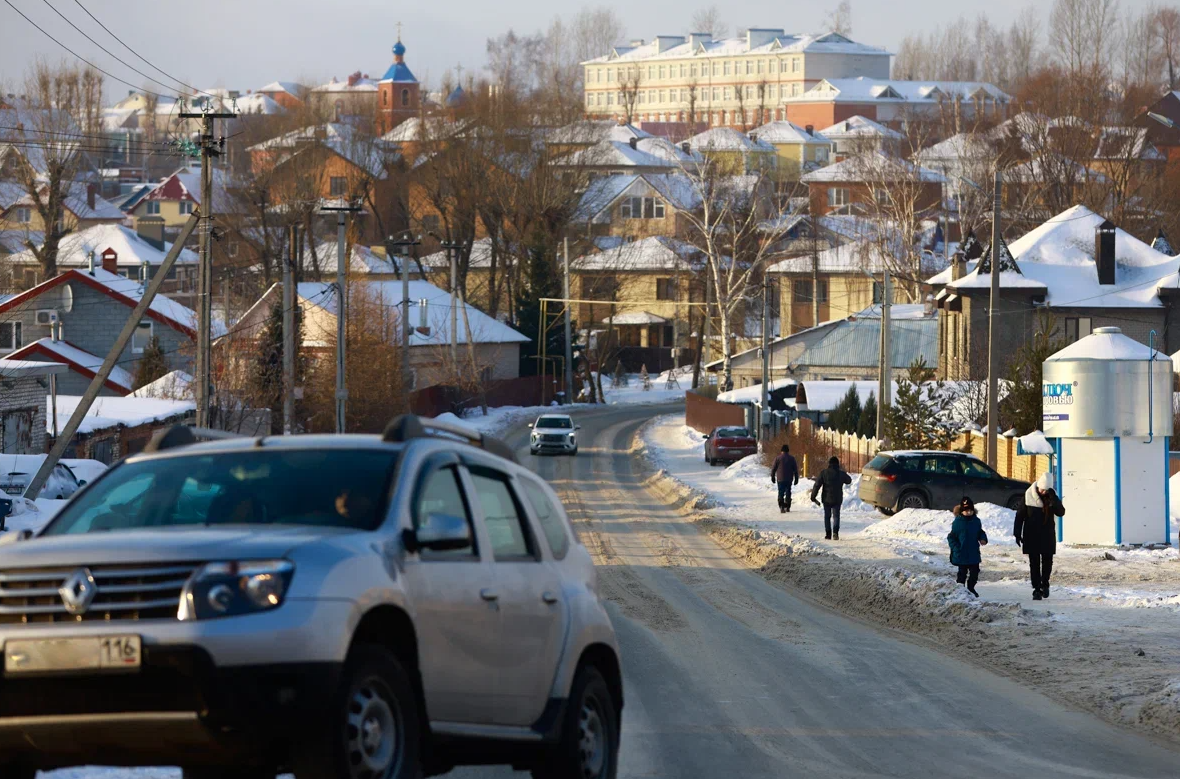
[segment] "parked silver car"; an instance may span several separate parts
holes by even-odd
[[[575,424],[570,416],[565,414],[546,414],[538,417],[530,426],[530,453],[534,455],[549,452],[576,455],[578,451],[577,431],[581,426]]]
[[[36,770],[84,764],[181,765],[186,779],[270,777],[289,769],[300,779],[397,779],[442,773],[462,764],[510,764],[541,777],[615,777],[623,700],[618,644],[599,595],[592,557],[578,541],[557,496],[544,481],[513,461],[506,445],[457,428],[402,416],[381,436],[298,436],[194,442],[191,429],[175,428],[148,451],[120,462],[87,486],[36,536],[0,546],[0,638],[5,652],[0,688],[0,779],[26,779]]]

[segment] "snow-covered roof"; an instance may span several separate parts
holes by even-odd
[[[69,186],[63,205],[79,220],[97,221],[101,220],[120,221],[126,216],[116,205],[96,194],[94,208],[89,207],[88,183],[80,181],[72,181]],[[25,188],[14,182],[6,182],[0,185],[0,213],[14,206],[33,205],[34,201]],[[42,188],[38,194],[43,200],[46,196],[46,188]]]
[[[977,133],[958,133],[940,142],[919,151],[914,156],[915,160],[923,165],[944,164],[960,165],[968,161],[976,161],[990,158],[993,153],[993,147],[984,136]]]
[[[626,143],[632,138],[639,139],[652,138],[651,134],[633,125],[612,120],[582,120],[552,130],[545,139],[547,143],[562,145],[591,145],[605,141],[618,141]]]
[[[688,270],[699,265],[703,256],[700,250],[690,244],[665,236],[654,236],[622,244],[618,247],[572,259],[571,267],[579,271],[596,270],[627,271]]]
[[[730,127],[714,127],[694,136],[689,139],[690,147],[695,152],[730,152],[775,154],[775,150],[773,146],[765,141],[759,136],[756,140]]]
[[[718,393],[717,400],[724,403],[743,403],[760,402],[762,395],[762,385],[756,385]],[[768,391],[772,391],[799,383],[794,379],[784,379],[772,379],[768,384]]]
[[[575,222],[595,221],[610,222],[608,210],[621,196],[651,196],[658,194],[666,203],[679,210],[695,210],[701,203],[701,193],[696,182],[688,176],[680,173],[664,174],[646,174],[601,176],[591,181],[582,196],[574,217]]]
[[[275,81],[255,91],[262,93],[266,93],[285,92],[298,98],[307,88],[297,82],[285,81]]]
[[[942,174],[889,154],[883,151],[877,150],[866,154],[853,156],[832,165],[807,173],[800,177],[801,181],[807,183],[885,181],[900,180],[909,181],[914,180],[929,183],[941,183],[947,181]]]
[[[808,132],[806,128],[785,120],[768,122],[749,133],[759,140],[772,144],[811,144],[830,145],[830,140],[817,131]]]
[[[928,278],[927,283],[933,285],[944,285],[948,284],[952,281],[953,267],[950,265],[937,274]],[[972,273],[977,267],[979,263],[978,260],[972,260],[965,263],[964,275]]]
[[[181,370],[175,370],[147,384],[132,392],[132,396],[142,398],[157,398],[177,400],[191,399],[193,394],[192,386],[193,378],[191,374]]]
[[[988,82],[964,81],[935,81],[880,79],[861,76],[853,78],[838,78],[824,79],[802,94],[784,99],[787,103],[816,101],[870,103],[935,103],[945,100],[969,101],[980,98],[1006,103],[1013,98]]]
[[[1005,183],[1026,183],[1035,184],[1054,183],[1068,175],[1077,180],[1095,183],[1107,183],[1107,177],[1103,174],[1063,155],[1052,152],[1045,152],[1022,163],[1005,169],[1003,173]]]
[[[1038,287],[1046,289],[1046,303],[1057,308],[1073,307],[1100,308],[1153,308],[1162,306],[1158,293],[1161,287],[1174,288],[1180,266],[1180,259],[1163,255],[1120,228],[1116,228],[1115,245],[1115,285],[1099,285],[1095,260],[1095,230],[1106,220],[1080,204],[1062,212],[1011,244],[1009,250],[1019,265],[1021,273],[1007,272],[999,274],[1002,288]],[[990,277],[977,269],[956,281],[948,282],[947,287],[953,290],[990,288]]]
[[[1139,160],[1162,161],[1168,158],[1148,141],[1147,128],[1141,127],[1113,126],[1105,126],[1098,129],[1098,145],[1092,157],[1097,160]]]
[[[581,167],[635,167],[676,168],[680,160],[688,160],[692,157],[671,144],[665,138],[638,139],[634,148],[626,141],[607,140],[578,151],[561,160],[557,164]]]
[[[1098,327],[1089,335],[1065,347],[1047,358],[1045,362],[1088,360],[1121,361],[1146,361],[1151,360],[1167,362],[1171,359],[1167,354],[1124,335],[1118,327]]]
[[[200,205],[201,191],[201,165],[195,164],[179,169],[162,180],[141,198],[139,202],[146,200],[151,201],[185,200]],[[233,213],[236,209],[228,191],[233,176],[224,168],[212,167],[211,172],[214,210],[221,213]]]
[[[0,358],[0,377],[7,378],[19,378],[29,376],[40,376],[64,373],[68,370],[67,366],[59,363],[17,359],[11,356]]]
[[[612,323],[617,326],[634,325],[642,325],[663,324],[667,322],[667,319],[645,311],[634,311],[621,313],[615,315],[601,320],[601,324],[608,325]]]
[[[348,260],[348,272],[356,274],[391,274],[400,273],[398,266],[391,260],[374,252],[372,248],[362,245],[352,244]],[[334,240],[319,242],[316,247],[316,256],[322,265],[334,271],[337,265],[338,243]],[[302,267],[311,267],[311,251],[307,246],[301,246],[302,258]]]
[[[117,254],[118,267],[137,268],[145,261],[154,266],[159,265],[171,248],[171,243],[165,243],[163,249],[158,249],[139,236],[135,231],[120,224],[100,224],[64,236],[60,241],[57,258],[58,267],[89,267],[89,252],[94,251],[96,264],[100,264],[103,251],[113,249]],[[31,251],[27,249],[9,258],[11,262],[22,264],[36,264],[37,260]],[[195,264],[199,261],[196,252],[186,248],[181,250],[176,262],[182,264]]]
[[[244,95],[241,95],[230,101],[230,108],[236,108],[237,114],[260,115],[272,115],[284,113],[287,111],[269,95],[260,91]]]
[[[482,238],[473,241],[467,267],[478,269],[483,268],[490,268],[492,255],[492,240],[488,238]],[[422,257],[418,260],[426,268],[449,269],[450,261],[445,250],[439,251]],[[507,251],[505,247],[501,245],[496,266],[502,269],[515,264],[517,260]],[[413,265],[410,272],[414,271]]]
[[[378,88],[377,82],[368,78],[361,78],[350,81],[338,81],[334,76],[331,81],[313,88],[309,91],[319,93],[344,93],[367,92],[376,92]]]
[[[850,390],[854,386],[863,406],[871,394],[875,396],[878,389],[878,381],[851,381],[834,380],[830,381],[800,381],[800,388],[794,402],[798,409],[815,412],[831,412]],[[896,397],[897,381],[892,382],[893,396]]]
[[[9,355],[18,359],[42,355],[80,371],[85,375],[93,377],[104,362],[104,358],[90,353],[64,340],[55,340],[45,337],[28,344]],[[112,369],[106,382],[110,388],[127,393],[133,389],[133,378],[132,373],[116,364]]]
[[[385,179],[388,174],[385,166],[398,156],[395,145],[387,142],[383,139],[373,139],[363,136],[353,126],[343,123],[328,123],[307,126],[261,142],[248,148],[249,152],[289,150],[291,155],[279,158],[279,163],[307,149],[319,145],[328,149],[356,165],[374,178]]]
[[[444,140],[453,137],[463,131],[470,123],[463,121],[455,121],[445,116],[436,116],[432,117],[411,117],[403,121],[383,136],[381,140],[391,143],[397,143]]]
[[[428,335],[416,329],[411,336],[411,346],[440,345],[450,343],[450,296],[448,292],[426,281],[410,280],[411,321],[416,327],[420,319],[421,300],[427,302]],[[473,343],[515,343],[528,342],[528,338],[508,325],[493,318],[471,305],[465,304],[466,314],[460,311],[457,338],[458,343],[467,343],[467,331],[463,321],[469,321]],[[349,287],[350,305],[358,305],[362,298],[392,308],[400,308],[402,301],[402,282],[398,280],[364,281]],[[338,309],[334,284],[323,282],[304,282],[297,285],[298,295],[304,303],[318,307],[334,317]]]
[[[860,115],[856,115],[821,130],[820,134],[831,140],[876,136],[895,140],[899,140],[903,137],[901,133],[875,121]]]
[[[76,433],[86,434],[119,426],[135,427],[165,421],[195,412],[195,401],[132,397],[102,397],[96,398],[83,419]],[[57,410],[59,422],[70,417],[81,402],[81,396],[57,395]],[[47,432],[52,433],[52,415],[46,414]]]
[[[837,32],[817,34],[787,34],[783,28],[750,28],[746,35],[715,40],[708,34],[696,33],[689,35],[661,35],[641,45],[615,45],[610,53],[581,63],[582,65],[607,64],[618,61],[632,62],[659,59],[677,59],[691,57],[708,58],[755,54],[798,53],[831,53],[884,56],[890,56],[886,49],[859,43]]]

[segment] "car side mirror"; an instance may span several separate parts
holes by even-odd
[[[581,425],[575,425],[574,428],[575,430],[579,430],[581,429]]]
[[[424,550],[443,551],[469,548],[472,544],[471,527],[465,518],[444,514],[430,514],[417,530],[406,530],[402,536],[408,550],[414,552]]]
[[[83,479],[79,479],[77,483],[79,487],[81,487],[87,484],[87,481]]]

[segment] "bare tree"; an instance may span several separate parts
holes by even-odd
[[[1120,41],[1118,47],[1120,71],[1124,90],[1137,86],[1150,86],[1153,90],[1158,87],[1163,69],[1163,59],[1159,37],[1156,33],[1155,26],[1159,17],[1159,9],[1150,6],[1139,12],[1129,11],[1122,18]]]
[[[1055,0],[1049,19],[1048,37],[1050,48],[1058,64],[1071,74],[1108,72],[1114,48],[1117,44],[1116,25],[1118,14],[1118,0]]]
[[[729,26],[723,22],[720,10],[714,4],[709,7],[699,10],[692,15],[690,32],[710,33],[715,39],[726,38],[729,32]]]
[[[1180,10],[1173,7],[1162,7],[1157,11],[1154,23],[1155,33],[1158,37],[1161,55],[1165,61],[1167,83],[1168,89],[1176,89],[1178,82],[1178,63],[1180,63]]]
[[[841,0],[836,6],[828,11],[824,19],[823,26],[825,30],[832,31],[849,37],[852,33],[852,9],[850,0]]]
[[[632,65],[625,66],[619,65],[618,70],[618,82],[620,105],[626,124],[634,123],[641,88],[644,81],[644,68]]]

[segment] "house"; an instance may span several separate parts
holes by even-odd
[[[7,454],[39,454],[46,451],[47,390],[50,386],[49,378],[66,372],[65,366],[52,362],[27,361],[8,358],[0,359],[0,420],[0,452]]]
[[[1146,131],[1146,141],[1158,149],[1170,163],[1180,158],[1180,92],[1168,91],[1152,104],[1141,111],[1135,121],[1135,126],[1142,128]],[[1171,127],[1153,118],[1149,114],[1163,117],[1174,122]]]
[[[555,129],[549,132],[545,139],[546,146],[551,156],[555,158],[580,150],[589,148],[603,142],[612,141],[626,143],[655,137],[650,133],[632,124],[612,119],[600,120],[587,118]]]
[[[334,77],[327,83],[313,88],[309,90],[307,103],[314,115],[323,121],[338,123],[352,120],[364,123],[373,122],[377,115],[379,87],[377,83],[359,70],[347,77],[345,81],[339,81]]]
[[[447,357],[450,341],[451,294],[425,281],[413,280],[408,284],[411,304],[411,367],[415,390],[445,382],[448,378]],[[457,340],[465,359],[469,333],[479,374],[486,381],[519,377],[520,345],[530,340],[506,324],[496,320],[469,304],[459,306]],[[330,352],[336,336],[338,306],[335,285],[323,282],[304,282],[297,285],[297,296],[303,318],[303,347],[312,354]],[[392,311],[402,306],[402,281],[361,281],[348,287],[352,311],[362,311],[365,305],[381,305]],[[276,303],[281,301],[281,285],[275,284],[236,323],[235,330],[258,333]]]
[[[515,266],[518,259],[503,246],[496,244],[489,238],[480,238],[472,242],[467,264],[466,301],[480,310],[498,318],[505,317],[510,309],[510,299],[509,270]],[[456,261],[458,249],[449,252],[443,250],[424,256],[415,261],[410,260],[411,278],[416,277],[419,263],[426,273],[428,282],[449,291],[451,284],[451,274],[452,252]],[[497,298],[497,305],[492,305],[492,298]]]
[[[821,129],[820,134],[831,142],[834,161],[838,162],[854,156],[881,151],[892,154],[900,154],[904,136],[899,132],[873,120],[859,115],[854,115]]]
[[[729,127],[714,127],[690,138],[687,143],[689,148],[707,164],[715,166],[722,173],[732,175],[740,175],[769,171],[774,169],[778,154],[776,147],[757,137],[755,133],[748,135]]]
[[[199,206],[202,194],[201,182],[202,177],[200,164],[193,164],[180,169],[163,179],[134,203],[128,210],[128,214],[138,220],[144,217],[155,217],[162,220],[166,234],[177,232]],[[233,214],[239,211],[229,193],[231,174],[223,168],[212,168],[213,208],[218,214]]]
[[[346,270],[346,274],[352,279],[373,281],[401,279],[401,257],[387,257],[384,247],[370,247],[352,243],[349,248]],[[335,281],[338,264],[338,244],[335,240],[319,242],[315,248],[315,256],[320,268],[320,281]],[[314,266],[311,248],[305,244],[300,245],[300,256],[297,266],[304,269],[305,277],[311,277]],[[412,259],[405,258],[411,278],[421,278],[418,266]]]
[[[945,119],[951,122],[956,119],[1003,121],[1013,98],[990,83],[967,81],[921,81],[858,76],[853,78],[825,78],[801,94],[786,97],[783,102],[788,120],[822,126],[834,124],[858,115],[882,123],[903,123],[910,119]]]
[[[156,228],[155,235],[144,235],[119,224],[102,224],[69,234],[61,239],[56,260],[59,271],[67,269],[89,269],[93,263],[125,278],[140,279],[145,273],[148,279],[153,277],[172,246],[163,240],[162,223],[142,220],[141,229]],[[195,287],[198,259],[196,251],[186,248],[181,250],[163,286],[161,291],[183,297],[192,294]],[[13,273],[23,280],[26,288],[34,287],[40,274],[40,265],[31,250],[26,249],[7,258]]]
[[[1094,327],[1117,326],[1128,336],[1147,345],[1154,329],[1159,350],[1174,353],[1180,343],[1169,328],[1180,293],[1180,258],[1166,256],[1082,206],[1075,206],[1053,217],[1009,246],[1001,245],[999,283],[1001,298],[995,314],[1002,317],[997,332],[999,354],[1013,356],[1037,333],[1050,326],[1052,339],[1069,344],[1089,334]],[[986,374],[986,359],[976,359],[988,349],[988,315],[993,251],[988,247],[975,270],[949,282],[936,297],[940,320],[939,343],[939,371],[947,379],[980,379]]]
[[[275,81],[257,90],[258,94],[266,95],[277,104],[288,111],[295,111],[304,108],[309,88],[296,82],[286,81]]]
[[[777,157],[776,166],[778,175],[782,180],[791,181],[796,180],[803,173],[825,166],[829,163],[832,149],[832,142],[820,133],[815,131],[814,124],[803,127],[785,120],[766,123],[750,132],[750,137],[773,146]]]
[[[101,224],[117,224],[126,217],[117,206],[98,195],[99,185],[75,180],[69,184],[62,202],[63,214],[61,225],[66,232],[73,232]],[[14,230],[43,233],[46,227],[38,209],[37,203],[24,187],[13,182],[0,183],[0,231]],[[42,187],[37,194],[43,205],[49,196],[48,187]]]
[[[804,175],[799,180],[808,186],[811,216],[822,216],[834,213],[871,213],[875,211],[889,211],[900,198],[905,200],[904,207],[898,210],[920,216],[937,210],[942,198],[942,188],[946,180],[941,174],[881,151],[876,151],[852,157]]]
[[[66,458],[92,459],[109,465],[119,460],[142,451],[156,432],[176,424],[191,424],[195,416],[195,401],[139,397],[99,397],[89,408],[65,453]],[[81,396],[59,395],[56,400],[57,410],[57,431],[62,428],[81,402]],[[45,426],[50,447],[55,427],[54,422],[51,418]]]
[[[0,306],[0,354],[8,355],[51,335],[55,318],[59,328],[58,338],[89,356],[74,360],[81,367],[93,366],[93,361],[106,356],[143,292],[143,283],[115,274],[115,262],[112,258],[105,266],[87,270],[71,269],[24,292],[4,298]],[[196,334],[196,312],[159,293],[154,298],[116,364],[133,375],[138,361],[153,337],[157,338],[169,364],[177,368],[187,368],[193,360],[192,347]],[[49,358],[41,348],[25,352],[28,359]],[[124,377],[106,388],[117,393],[127,383]],[[224,334],[224,324],[214,321],[214,336]],[[85,376],[85,371],[71,367],[73,372]]]
[[[679,147],[662,137],[632,138],[625,141],[617,140],[604,140],[592,146],[580,149],[555,160],[551,166],[557,172],[591,177],[651,173],[656,174],[675,173],[694,163],[698,156],[689,152],[687,143]]]
[[[654,236],[679,236],[686,228],[682,214],[696,210],[702,202],[700,183],[685,175],[677,174],[659,175],[631,175],[600,177],[591,182],[581,197],[578,208],[571,220],[576,229],[589,237],[615,236],[632,240]]]
[[[106,355],[99,356],[86,351],[64,340],[57,338],[52,334],[27,344],[8,355],[8,359],[35,361],[41,363],[59,364],[68,369],[56,379],[58,393],[80,395],[84,393],[102,365]],[[115,364],[99,393],[104,396],[126,396],[134,390],[134,375],[121,365]]]

